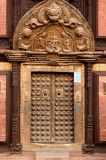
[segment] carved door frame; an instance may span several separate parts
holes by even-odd
[[[76,143],[67,145],[67,147],[72,149],[74,150],[77,147],[80,151],[81,149],[81,145],[84,143],[85,139],[84,132],[85,132],[83,127],[84,127],[85,122],[84,117],[84,95],[86,95],[82,93],[86,92],[84,90],[84,65],[79,63],[77,64],[71,64],[67,66],[36,66],[30,63],[23,63],[21,64],[20,77],[21,77],[20,82],[20,102],[21,106],[20,111],[20,123],[20,140],[23,145],[23,150],[30,149],[28,150],[41,147],[44,148],[54,148],[58,146],[58,148],[62,148],[61,147],[65,149],[66,147],[63,143],[63,145],[52,145],[35,144],[31,144],[30,139],[30,127],[28,117],[30,117],[30,112],[29,112],[31,104],[28,103],[30,103],[31,93],[31,73],[38,73],[40,72],[45,73],[49,72],[70,73],[81,73],[82,79],[82,81],[80,82],[75,82],[74,94],[75,94],[74,98],[75,104],[74,103],[75,111],[75,115],[76,117],[75,122],[75,126],[78,122],[78,119],[81,124],[82,125],[77,125],[77,127],[75,127],[75,142]],[[82,129],[80,137],[78,134],[79,127],[81,131]],[[77,99],[78,96],[76,95],[78,95],[80,96],[78,100]],[[27,129],[27,133],[26,135],[26,131]],[[79,95],[80,92],[81,95]],[[25,125],[26,127],[26,128],[24,127]],[[77,144],[78,142],[79,144],[79,145]],[[26,105],[26,110],[25,108]],[[26,93],[27,91],[27,95]],[[26,111],[26,115],[25,113]]]

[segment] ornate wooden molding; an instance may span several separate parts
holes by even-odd
[[[19,131],[20,130],[19,127],[19,78],[20,80],[19,75],[20,77],[19,70],[19,64],[17,62],[13,62],[12,73],[12,144],[10,146],[10,151],[13,153],[20,152],[22,147],[21,148],[21,144],[19,144],[20,140]]]
[[[46,62],[45,63],[49,61],[50,62],[49,60],[58,60],[62,62],[64,58],[68,57],[67,58],[66,61],[73,62],[84,62],[82,63],[89,62],[98,62],[96,61],[103,59],[101,58],[105,56],[106,55],[102,52],[74,52],[66,53],[62,52],[55,54],[57,53],[51,54],[50,54],[47,52],[39,52],[23,51],[12,51],[12,50],[4,52],[5,55],[8,61],[15,61],[24,62],[24,61],[28,62],[32,61],[36,63],[37,62],[39,62],[42,58],[42,62]]]

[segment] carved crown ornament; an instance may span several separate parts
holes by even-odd
[[[19,51],[26,51],[39,52],[58,53],[62,52],[66,53],[75,52],[93,52],[94,50],[94,39],[91,30],[86,21],[79,11],[76,9],[71,5],[65,1],[63,0],[46,0],[34,6],[30,11],[26,13],[22,19],[20,21],[16,29],[14,36],[13,45],[13,49]]]

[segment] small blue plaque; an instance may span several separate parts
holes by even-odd
[[[81,82],[81,72],[74,72],[74,82]]]

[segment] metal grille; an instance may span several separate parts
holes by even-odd
[[[73,74],[63,73],[62,74],[58,73],[52,73],[48,74],[40,73],[35,73],[37,74],[32,74],[32,90],[31,94],[32,98],[31,113],[31,142],[33,143],[37,142],[42,143],[72,143],[74,140],[74,94],[74,89]]]

